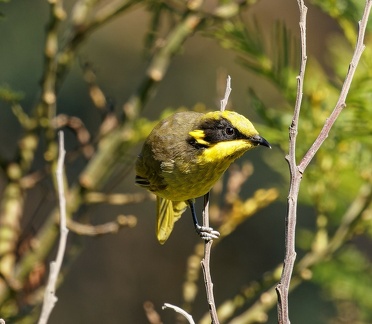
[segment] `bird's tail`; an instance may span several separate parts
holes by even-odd
[[[173,229],[174,223],[176,221],[180,218],[182,214],[185,210],[187,206],[186,202],[182,201],[174,201],[168,200],[157,196],[157,223],[156,232],[157,238],[160,244],[164,244],[169,237]]]

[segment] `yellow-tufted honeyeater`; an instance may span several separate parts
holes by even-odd
[[[234,160],[238,158],[247,151],[259,145],[265,146],[270,148],[270,144],[260,135],[249,120],[243,116],[233,111],[216,111],[208,113],[186,112],[176,113],[158,123],[147,138],[139,155],[136,162],[136,184],[154,193],[157,197],[157,221],[156,234],[160,243],[164,244],[172,232],[174,223],[182,214],[189,204],[195,228],[199,235],[206,240],[218,237],[219,233],[211,228],[206,228],[199,225],[197,219],[194,206],[194,199],[208,193],[213,186]]]

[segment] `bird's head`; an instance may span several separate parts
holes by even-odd
[[[207,113],[200,119],[191,132],[189,132],[190,137],[188,141],[192,145],[200,150],[199,158],[201,163],[206,163],[213,162],[225,159],[234,160],[247,151],[259,145],[265,146],[271,148],[270,144],[262,137],[258,133],[252,123],[245,117],[235,112],[234,111],[216,111]]]

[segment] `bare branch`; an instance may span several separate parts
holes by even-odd
[[[289,318],[288,301],[288,297],[291,278],[296,257],[295,246],[295,236],[297,212],[297,201],[300,184],[302,176],[297,167],[296,158],[296,141],[298,130],[298,123],[303,93],[303,85],[305,73],[307,57],[306,50],[306,22],[307,8],[302,0],[298,0],[298,4],[300,13],[301,51],[301,61],[300,72],[297,78],[297,93],[296,100],[292,122],[289,131],[289,137],[290,141],[289,148],[289,154],[285,157],[289,165],[291,179],[290,184],[288,200],[288,212],[286,217],[285,240],[285,256],[281,278],[276,288],[278,299],[277,309],[278,311],[278,322],[281,324],[286,324],[290,323]]]
[[[225,110],[228,103],[229,96],[232,90],[231,87],[231,79],[230,75],[228,75],[227,80],[226,88],[225,92],[225,96],[224,97],[221,101],[221,106],[220,110],[223,111]]]
[[[210,256],[213,240],[205,241],[204,250],[204,256],[201,262],[203,272],[206,291],[207,296],[207,300],[209,307],[210,316],[213,324],[217,324],[219,323],[213,292],[213,285],[211,277],[210,268]],[[209,227],[209,192],[204,197],[203,223],[203,227]],[[221,111],[223,111],[226,107],[231,90],[231,78],[232,77],[228,76],[227,81],[225,95],[223,100],[221,100]]]
[[[194,320],[193,320],[192,316],[182,309],[178,307],[168,303],[164,303],[164,307],[163,305],[162,309],[170,308],[181,314],[187,319],[190,324],[195,324]]]
[[[52,121],[55,128],[60,128],[66,127],[72,130],[76,134],[76,138],[80,145],[80,149],[86,159],[91,158],[95,151],[94,147],[91,143],[91,136],[88,130],[81,119],[77,117],[73,116],[69,116],[65,114],[58,114]]]
[[[293,118],[289,131],[290,144],[289,145],[289,153],[286,157],[290,170],[290,186],[288,200],[288,213],[286,217],[285,241],[286,250],[282,274],[280,281],[276,288],[278,299],[278,322],[281,324],[290,324],[288,306],[288,296],[294,264],[296,258],[295,245],[295,235],[297,212],[297,203],[302,175],[308,165],[327,137],[331,128],[341,112],[346,105],[345,101],[357,66],[365,46],[363,44],[365,31],[372,3],[372,0],[367,0],[362,20],[359,23],[359,30],[357,42],[353,57],[351,62],[337,103],[333,111],[330,116],[326,121],[319,135],[303,158],[297,167],[295,150],[299,116],[303,91],[303,83],[307,57],[306,54],[306,20],[307,8],[302,0],[298,0],[298,4],[300,12],[301,50],[302,54],[300,72],[297,78],[297,95]]]
[[[66,224],[66,201],[64,189],[64,175],[63,170],[65,154],[66,154],[64,147],[64,136],[63,132],[59,132],[59,155],[56,172],[56,177],[58,190],[60,217],[60,237],[56,260],[50,263],[50,271],[48,280],[44,295],[44,300],[40,318],[38,324],[46,324],[53,308],[57,300],[55,293],[58,276],[61,268],[66,246],[68,231]]]
[[[213,289],[213,285],[211,277],[210,268],[210,260],[211,248],[213,243],[213,239],[208,241],[205,241],[204,256],[201,262],[204,277],[205,289],[206,287],[207,301],[209,306],[209,310],[212,322],[212,324],[218,324],[219,322],[217,315],[217,312],[214,300]],[[202,226],[209,227],[209,193],[204,196],[203,224]]]
[[[122,215],[118,215],[116,220],[102,224],[98,225],[83,224],[69,219],[67,225],[70,230],[75,233],[80,235],[91,236],[97,236],[117,233],[121,228],[126,227],[132,228],[137,225],[137,220],[135,216],[130,215],[126,216]]]
[[[113,205],[123,205],[139,203],[148,200],[154,200],[155,196],[150,193],[136,193],[118,194],[120,193],[109,194],[98,192],[87,192],[83,197],[84,203],[91,204],[104,204],[102,203]]]

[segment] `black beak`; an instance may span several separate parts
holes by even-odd
[[[267,140],[262,137],[258,135],[256,135],[250,138],[251,143],[252,142],[256,145],[266,146],[267,147],[271,149],[271,146]]]

